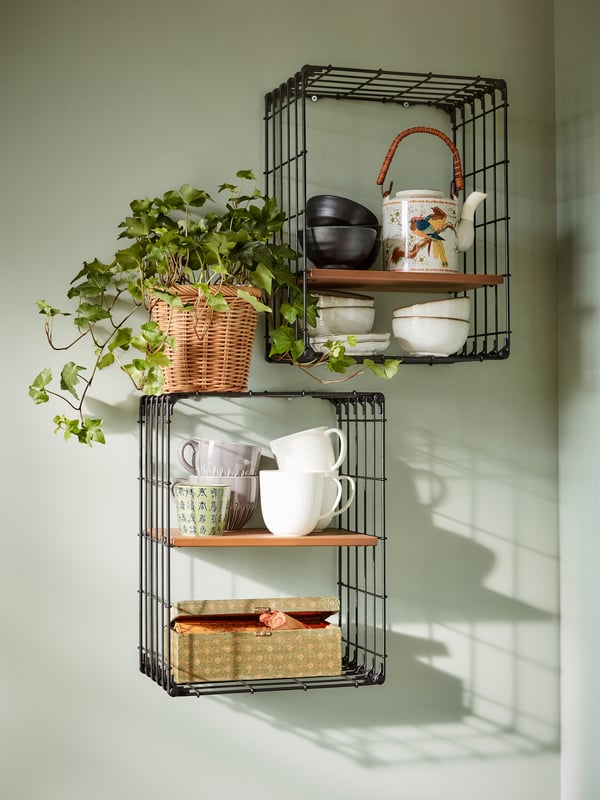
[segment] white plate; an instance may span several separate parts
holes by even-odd
[[[376,355],[382,353],[389,347],[391,334],[389,333],[372,333],[363,335],[347,334],[336,334],[324,335],[310,338],[311,344],[315,351],[324,353],[328,351],[325,345],[326,341],[339,341],[344,345],[346,354],[360,356]],[[356,340],[356,345],[349,345],[347,342],[347,336],[355,336]]]

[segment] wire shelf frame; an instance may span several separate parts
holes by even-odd
[[[140,446],[139,457],[139,669],[172,696],[195,696],[325,688],[376,686],[384,682],[386,657],[385,486],[385,400],[381,393],[280,392],[266,391],[224,394],[175,394],[141,397],[139,411]],[[179,600],[172,576],[171,560],[174,547],[170,526],[172,477],[170,460],[172,431],[177,425],[177,404],[184,399],[192,401],[202,416],[202,402],[208,396],[254,403],[268,397],[300,403],[305,398],[320,400],[333,406],[336,422],[347,438],[347,453],[340,472],[356,481],[355,501],[339,518],[339,526],[342,530],[377,538],[375,546],[337,546],[337,589],[342,646],[342,671],[340,675],[273,679],[179,683],[173,681],[170,637],[164,633],[169,630],[172,606]],[[273,546],[282,543],[274,537]]]
[[[462,156],[465,186],[459,199],[463,201],[474,188],[487,193],[487,200],[478,212],[475,227],[475,243],[462,257],[461,274],[479,279],[478,286],[472,293],[472,322],[465,346],[452,356],[412,356],[391,354],[367,356],[375,362],[398,356],[404,364],[433,364],[506,359],[510,353],[509,251],[508,166],[508,104],[506,81],[497,78],[340,67],[329,65],[307,65],[264,96],[265,193],[275,197],[288,218],[280,239],[299,252],[296,271],[303,288],[305,310],[295,333],[304,343],[305,352],[301,360],[309,362],[318,355],[312,347],[306,321],[306,297],[311,288],[334,288],[331,270],[314,269],[299,246],[299,232],[304,225],[307,196],[309,153],[318,152],[318,142],[310,126],[312,106],[321,101],[356,102],[358,116],[361,104],[378,103],[397,107],[400,118],[404,109],[421,106],[439,111],[451,126],[451,137]],[[350,291],[381,290],[381,282],[369,287],[369,274],[377,270],[345,270],[344,288]],[[274,314],[267,322],[265,336],[265,357],[267,361],[277,361],[270,356],[270,331],[283,322],[279,306],[288,299],[283,295],[274,305]],[[436,287],[440,294],[466,295],[474,286],[457,288]],[[417,291],[400,283],[390,290],[401,292]],[[435,285],[425,290],[435,292]],[[358,363],[366,357],[356,356]]]

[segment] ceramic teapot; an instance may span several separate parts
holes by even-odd
[[[382,188],[383,201],[382,234],[384,269],[397,271],[458,273],[458,252],[465,252],[474,242],[474,212],[487,195],[474,190],[464,201],[459,219],[457,193],[465,188],[460,155],[456,146],[444,133],[434,128],[419,126],[404,130],[393,141],[387,153],[377,179],[377,184],[382,187],[390,164],[400,141],[413,133],[428,133],[438,137],[447,144],[453,154],[454,176],[451,187],[452,197],[446,197],[441,191],[421,189],[399,191],[395,195],[391,195],[392,183],[387,191]]]

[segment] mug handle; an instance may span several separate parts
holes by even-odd
[[[337,459],[333,466],[329,467],[328,471],[334,471],[340,467],[345,458],[347,446],[345,434],[340,428],[330,428],[325,431],[325,435],[328,436],[336,435],[338,437],[340,444],[340,451]]]
[[[324,480],[332,480],[336,483],[337,487],[336,497],[330,509],[325,513],[318,516],[317,522],[322,519],[328,518],[336,513],[335,510],[337,506],[341,499],[342,493],[342,487],[340,478],[331,476],[332,477],[324,477]]]
[[[355,482],[353,478],[349,476],[341,475],[334,479],[340,481],[345,480],[349,483],[349,498],[345,504],[337,510],[333,511],[332,516],[336,516],[339,515],[348,509],[354,500],[355,494]],[[335,478],[327,478],[329,479],[333,479]],[[341,500],[341,494],[340,497]]]
[[[171,493],[174,497],[175,496],[174,491],[175,488],[178,484],[186,482],[184,478],[179,478],[171,482]]]
[[[188,446],[191,447],[195,457],[196,452],[194,443],[190,440],[184,440],[180,445],[178,454],[181,464],[189,471],[193,473],[195,472],[195,466],[186,460],[185,451]]]

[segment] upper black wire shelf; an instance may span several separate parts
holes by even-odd
[[[508,358],[510,350],[510,316],[509,311],[508,106],[506,82],[502,79],[478,76],[451,75],[307,64],[265,96],[265,182],[267,194],[276,197],[288,220],[280,238],[298,251],[297,274],[306,291],[331,288],[363,291],[411,293],[411,304],[416,293],[467,294],[473,299],[470,333],[462,350],[448,357],[410,356],[388,352],[372,360],[400,356],[403,364],[495,360]],[[326,137],[331,151],[333,117],[328,118],[328,129],[314,121],[315,110],[323,101],[357,101],[355,119],[360,128],[360,104],[375,103],[406,109],[425,106],[440,119],[461,156],[464,182],[462,201],[475,189],[487,193],[486,201],[476,214],[474,245],[460,256],[458,280],[450,282],[448,274],[436,284],[435,275],[428,275],[426,281],[413,280],[414,274],[387,271],[375,265],[368,269],[316,269],[302,251],[301,240],[307,198],[322,179],[324,159],[319,149]],[[304,339],[306,361],[314,356],[305,318],[298,325],[298,337]],[[339,150],[354,148],[349,124],[340,134]],[[266,350],[268,359],[270,326],[277,327],[281,318],[276,304],[272,320],[268,320]],[[355,147],[382,147],[368,134],[361,136]]]

